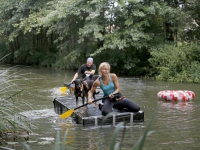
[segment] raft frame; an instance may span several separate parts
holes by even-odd
[[[72,112],[74,113],[70,116],[72,117],[74,122],[77,124],[84,126],[92,126],[111,125],[115,125],[120,122],[124,122],[130,124],[142,122],[144,122],[144,113],[141,109],[140,111],[135,113],[131,112],[122,112],[116,111],[106,116],[101,115],[101,110],[100,112],[99,108],[95,108],[93,104],[92,104],[84,107],[85,112],[82,114],[78,111]],[[74,95],[70,95],[65,97],[60,97],[56,98],[53,100],[54,106],[54,111],[59,115],[67,111],[72,108],[75,108],[75,99]],[[80,107],[82,101],[80,98],[79,103],[80,101],[79,105]],[[98,98],[103,97],[99,95]],[[69,103],[68,101],[70,101],[70,105]]]

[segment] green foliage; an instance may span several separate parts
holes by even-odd
[[[11,58],[12,59],[10,55],[12,53],[9,53],[8,48],[5,43],[4,41],[0,41],[0,58],[4,58],[5,59],[1,59],[1,63],[6,63],[10,62]]]
[[[0,1],[0,6],[1,10],[0,17],[1,22],[0,27],[0,42],[7,46],[2,51],[2,56],[11,53],[5,62],[29,65],[53,66],[58,68],[67,69],[77,69],[85,60],[89,56],[93,56],[97,65],[104,61],[109,62],[116,73],[127,75],[139,76],[148,74],[151,70],[151,74],[153,74],[148,61],[151,51],[157,49],[163,45],[174,44],[184,41],[191,41],[195,39],[199,39],[199,20],[200,16],[198,11],[199,5],[199,0],[176,1],[168,0],[161,1],[153,0],[149,1],[145,0],[111,1],[109,0],[105,1],[97,0],[88,1],[82,0],[59,0],[55,1],[49,0],[40,1],[30,0],[25,1],[17,0]],[[171,76],[166,74],[168,68],[163,68],[166,79]],[[189,72],[185,70],[186,75]]]
[[[156,75],[156,78],[160,80],[182,82],[187,82],[200,83],[200,52],[199,43],[179,43],[178,46],[171,46],[167,45],[151,52],[151,56],[152,56],[149,60],[150,63],[152,67],[151,75]]]
[[[199,12],[200,6],[200,1],[198,0],[187,0],[187,4],[188,2],[189,4],[184,6],[183,9],[185,13],[186,11],[189,16],[190,14],[190,19],[188,19],[188,25],[184,28],[184,32],[182,32],[180,36],[181,36],[181,38],[187,41],[199,40],[200,38],[200,27],[199,29],[200,21],[200,10]]]
[[[50,30],[49,32],[47,27],[42,25],[38,21],[41,16],[37,15],[33,16],[39,12],[44,14],[42,7],[47,7],[49,1],[36,1],[32,0],[24,1],[18,0],[14,1],[10,0],[11,1],[1,1],[0,4],[1,10],[3,10],[1,13],[0,18],[2,22],[0,26],[0,34],[1,38],[6,45],[7,43],[7,53],[11,53],[11,59],[7,62],[12,63],[28,65],[36,65],[41,64],[47,66],[51,66],[54,62],[42,62],[40,57],[44,57],[50,50],[53,45],[54,47],[53,40],[55,36]],[[36,55],[35,58],[31,58],[32,54]],[[43,50],[47,51],[45,54]],[[49,37],[45,36],[49,34]],[[36,22],[39,23],[40,24],[36,24]],[[50,60],[55,61],[55,59]],[[42,50],[38,52],[38,50]],[[26,19],[29,18],[29,20]],[[53,52],[56,53],[56,51]]]
[[[50,52],[49,53],[44,56],[46,57],[42,57],[41,62],[40,60],[40,65],[44,67],[52,67],[56,59],[56,57],[54,53]]]

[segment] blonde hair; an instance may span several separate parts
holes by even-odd
[[[103,67],[105,67],[105,66],[109,68],[110,71],[110,64],[106,62],[104,62],[100,64],[99,67],[98,72],[100,76],[102,76],[102,72],[101,72]]]

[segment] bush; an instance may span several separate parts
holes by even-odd
[[[149,60],[151,66],[152,66],[150,75],[156,77],[156,79],[160,80],[178,82],[185,82],[200,83],[200,47],[200,43],[194,42],[196,43],[181,43],[177,45],[179,46],[169,45],[165,46],[152,51],[151,53],[151,57]]]

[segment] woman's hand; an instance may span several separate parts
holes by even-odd
[[[110,99],[114,98],[114,94],[112,93],[109,95],[109,98],[112,98]]]
[[[88,99],[88,104],[92,104],[93,102],[93,100],[92,99]]]

